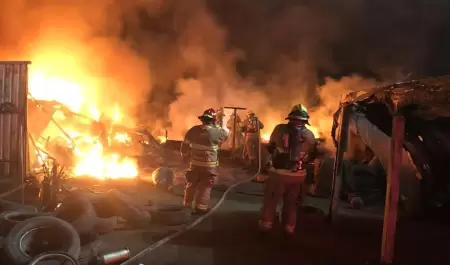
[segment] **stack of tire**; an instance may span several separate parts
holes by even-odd
[[[4,259],[8,265],[26,265],[36,256],[42,253],[54,251],[66,253],[78,260],[80,264],[89,264],[90,260],[97,255],[100,244],[98,236],[115,230],[118,226],[119,219],[123,219],[128,227],[136,229],[147,227],[152,219],[153,223],[167,226],[182,225],[190,221],[191,211],[181,205],[167,205],[163,204],[142,206],[134,203],[132,198],[118,190],[112,190],[105,194],[93,196],[86,194],[75,194],[64,199],[54,211],[49,213],[39,212],[33,207],[16,204],[16,210],[11,207],[0,214],[0,237],[4,237],[3,244]]]
[[[88,198],[81,194],[68,197],[51,213],[38,212],[35,207],[19,207],[0,213],[0,236],[4,237],[3,244],[3,252],[8,265],[24,265],[29,263],[34,257],[43,252],[54,251],[64,252],[76,259],[82,264],[87,264],[92,257],[97,254],[93,245],[97,246],[98,235],[113,231],[116,227],[120,216],[133,227],[140,228],[147,226],[151,220],[148,210],[134,204],[128,196],[116,190],[112,190],[98,199]],[[99,217],[96,210],[100,213],[109,211],[112,215],[105,217]]]

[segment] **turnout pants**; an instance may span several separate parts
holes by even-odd
[[[287,175],[273,170],[269,172],[269,179],[266,181],[264,194],[263,205],[261,211],[261,218],[259,224],[260,228],[264,230],[268,230],[272,228],[278,204],[281,198],[283,202],[281,217],[281,221],[284,228],[287,233],[293,233],[295,229],[297,214],[297,201],[300,195],[302,195],[302,186],[306,174],[302,172],[301,176]]]
[[[258,157],[258,144],[259,146],[258,134],[256,133],[247,133],[246,137],[245,138],[245,146],[248,157],[250,162],[254,162]]]
[[[217,175],[217,167],[208,167],[192,166],[186,173],[186,177],[187,183],[185,188],[184,201],[184,205],[188,207],[192,207],[195,199],[195,208],[201,211],[205,211],[208,210],[208,205],[210,200],[211,190]]]

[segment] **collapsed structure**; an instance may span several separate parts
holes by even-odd
[[[387,174],[387,181],[382,256],[382,262],[391,263],[392,259],[395,234],[395,225],[397,218],[397,204],[399,200],[405,206],[405,210],[415,214],[420,213],[447,213],[450,202],[450,181],[448,174],[450,168],[446,160],[450,152],[450,104],[450,76],[444,76],[435,78],[399,83],[383,87],[378,87],[368,91],[357,91],[342,96],[340,106],[335,115],[332,134],[337,150],[333,178],[333,202],[330,208],[330,213],[333,218],[338,216],[339,204],[343,173],[342,161],[346,153],[353,152],[357,147],[359,141],[372,150]]]

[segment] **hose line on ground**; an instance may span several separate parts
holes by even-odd
[[[26,186],[22,185],[19,185],[19,186],[11,190],[4,193],[0,194],[0,199],[1,199],[10,195],[11,194],[12,194],[24,188]]]
[[[214,213],[222,204],[225,200],[229,192],[241,184],[251,181],[257,177],[261,170],[261,142],[259,121],[257,122],[258,140],[258,146],[259,158],[258,169],[256,173],[251,177],[247,179],[238,182],[229,187],[222,195],[218,202],[213,206],[209,212],[195,220],[195,221],[184,227],[175,233],[168,236],[156,242],[130,258],[126,261],[119,265],[130,265],[159,247],[173,239],[181,235],[190,230],[199,224]]]

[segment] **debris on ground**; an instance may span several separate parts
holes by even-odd
[[[97,255],[96,260],[96,264],[101,265],[115,264],[120,263],[129,259],[131,256],[130,250],[127,248],[117,250],[108,252]]]

